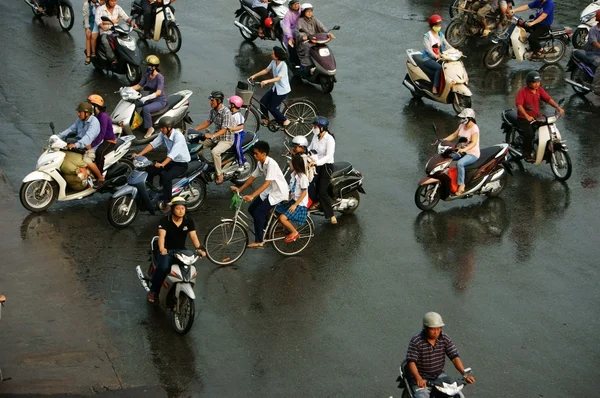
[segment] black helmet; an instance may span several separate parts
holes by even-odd
[[[531,71],[527,73],[526,78],[526,83],[540,82],[541,80],[541,75],[536,71]]]
[[[169,128],[173,127],[174,123],[174,121],[173,117],[169,116],[164,116],[166,117],[161,118],[158,123],[158,127],[161,128],[165,127]]]
[[[224,99],[224,95],[223,92],[219,91],[215,91],[211,92],[209,99],[215,99],[221,102],[222,103]]]

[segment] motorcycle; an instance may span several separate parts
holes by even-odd
[[[127,177],[127,184],[116,191],[109,200],[107,213],[109,222],[116,228],[123,228],[129,226],[135,219],[140,210],[149,212],[153,216],[164,204],[162,198],[162,189],[155,187],[148,179],[148,174],[144,169],[154,163],[141,155],[133,160],[135,170]],[[186,200],[188,213],[198,210],[206,196],[206,184],[200,176],[208,168],[204,160],[189,161],[187,170],[183,175],[173,181],[172,195],[182,197]]]
[[[121,98],[121,100],[110,115],[113,122],[113,129],[116,136],[134,135],[135,138],[134,145],[148,144],[159,134],[160,130],[157,125],[160,120],[164,117],[173,117],[175,122],[174,126],[181,129],[182,133],[186,131],[186,123],[194,123],[189,115],[189,99],[193,93],[191,90],[183,90],[167,96],[167,105],[158,111],[151,114],[155,132],[150,138],[143,138],[146,131],[143,129],[141,116],[136,110],[136,100],[142,97],[142,93],[135,90],[130,87],[121,87],[118,92]],[[142,138],[137,139],[138,135]]]
[[[594,87],[595,74],[597,67],[588,63],[586,57],[581,57],[580,49],[573,51],[570,59],[567,65],[567,72],[571,72],[570,78],[565,78],[565,81],[571,85],[577,94],[585,95],[593,91],[595,94],[600,95],[600,87]]]
[[[240,186],[250,177],[256,168],[257,164],[252,152],[253,145],[259,140],[258,134],[253,132],[246,132],[242,144],[242,149],[245,155],[245,162],[242,171],[235,160],[235,147],[232,147],[222,154],[222,169],[224,181],[231,181],[236,185]],[[207,161],[203,155],[204,145],[200,142],[204,140],[204,134],[193,130],[188,130],[188,147],[192,160],[201,160],[209,165],[200,177],[206,184],[216,180],[217,176],[213,163]]]
[[[456,397],[465,398],[462,392],[462,390],[467,383],[464,377],[456,378],[448,376],[431,381],[427,381],[427,387],[431,388],[430,398],[437,398]],[[414,398],[415,392],[412,384],[409,379],[409,372],[406,366],[406,361],[403,361],[399,369],[399,375],[395,382],[399,383],[398,388],[403,389],[402,398]],[[470,368],[466,368],[465,373],[471,373],[472,369]]]
[[[448,43],[454,47],[458,47],[464,44],[470,36],[474,36],[481,37],[484,31],[484,26],[478,16],[476,11],[472,10],[472,6],[473,2],[464,2],[461,6],[469,8],[461,8],[460,13],[456,15],[447,27],[445,35]],[[489,30],[494,31],[500,26],[500,10],[494,13],[486,15],[486,20]]]
[[[132,27],[124,22],[114,25],[110,27],[109,42],[115,55],[116,63],[108,59],[104,47],[101,43],[101,34],[98,35],[97,42],[97,56],[91,58],[91,62],[96,70],[104,70],[112,72],[116,74],[124,74],[128,82],[132,85],[137,84],[140,80],[142,76],[141,64],[142,62],[142,55],[136,41],[131,37]],[[102,17],[103,21],[112,23],[108,17]]]
[[[506,161],[509,150],[508,144],[500,144],[480,149],[480,156],[476,162],[465,167],[465,191],[460,195],[455,194],[458,187],[455,179],[456,174],[451,176],[449,172],[457,170],[451,167],[453,159],[452,155],[457,151],[458,147],[450,141],[437,140],[437,153],[427,162],[426,171],[427,176],[420,180],[415,195],[415,203],[418,208],[425,211],[433,209],[438,203],[440,199],[446,201],[469,198],[475,195],[494,197],[499,196],[508,183],[508,175],[511,171],[510,164]],[[434,129],[437,137],[437,132],[434,125]]]
[[[258,36],[258,30],[261,25],[261,18],[252,8],[253,0],[239,0],[240,4],[240,8],[235,13],[235,18],[234,25],[239,28],[241,34],[244,39],[249,42],[254,41]],[[281,22],[288,10],[287,0],[270,0],[268,8],[269,12],[269,16],[265,19],[263,29],[263,40],[281,41],[283,49],[287,47],[283,44],[283,32],[281,26]]]
[[[530,49],[527,37],[527,33],[524,27],[525,21],[521,18],[513,16],[511,23],[505,34],[498,38],[492,40],[493,45],[485,52],[483,61],[484,65],[487,69],[494,69],[499,67],[502,63],[510,58],[516,59],[519,63],[524,60],[537,61],[541,61],[546,64],[556,64],[564,57],[570,38],[572,31],[569,27],[557,26],[552,26],[550,32],[540,38],[541,48],[541,58],[532,57],[533,53]]]
[[[40,18],[44,16],[53,17],[51,16],[56,16],[63,31],[69,31],[74,25],[75,16],[72,5],[70,0],[57,0],[57,6],[48,7],[42,12],[38,11],[40,6],[40,2],[36,0],[24,0],[26,4],[32,8],[33,13],[36,18]]]
[[[336,61],[334,56],[330,49],[327,45],[331,40],[328,33],[318,33],[313,35],[309,35],[307,40],[315,45],[310,48],[309,53],[313,66],[308,71],[299,64],[294,64],[290,56],[288,60],[291,69],[294,75],[307,81],[314,84],[320,85],[323,92],[328,93],[332,92],[337,81],[336,76]],[[335,31],[340,29],[340,25],[336,25],[329,31]]]
[[[429,69],[425,66],[422,52],[412,49],[406,50],[407,58],[407,73],[404,79],[403,84],[411,93],[416,98],[427,97],[432,100],[445,104],[451,103],[456,113],[460,113],[463,109],[472,107],[472,93],[468,87],[469,79],[465,68],[461,60],[463,55],[460,51],[453,49],[445,51],[441,54],[442,64],[443,68],[441,73],[440,80],[439,94],[433,94],[432,90],[433,86],[433,75],[428,74]]]
[[[37,162],[36,171],[30,173],[23,179],[20,191],[20,201],[25,208],[32,212],[42,212],[49,208],[55,201],[67,201],[85,198],[97,192],[101,193],[112,192],[126,183],[126,177],[133,169],[133,163],[124,157],[130,149],[133,137],[125,137],[118,139],[116,148],[105,156],[105,177],[106,183],[98,190],[94,189],[90,178],[82,180],[87,186],[82,190],[75,190],[70,188],[67,181],[60,168],[68,151],[66,149],[67,143],[54,134],[54,125],[50,124],[53,134],[49,139],[48,148],[43,151]]]
[[[587,38],[590,28],[596,25],[596,13],[600,8],[600,0],[592,1],[581,13],[580,18],[580,23],[576,29],[572,37],[572,41],[573,47],[577,49],[581,49],[585,46],[587,42]]]
[[[560,116],[557,114],[550,116],[541,116],[532,123],[537,131],[534,140],[535,165],[538,166],[543,161],[550,163],[551,169],[557,180],[562,181],[566,181],[570,176],[572,172],[572,163],[567,146],[556,126],[556,123]],[[505,136],[505,141],[509,146],[509,160],[517,165],[522,172],[524,170],[521,160],[525,157],[522,152],[523,144],[523,135],[518,126],[517,110],[509,109],[502,112],[502,132]],[[562,99],[559,104],[563,102]]]
[[[182,43],[182,36],[175,18],[175,10],[171,4],[177,0],[160,0],[153,4],[154,26],[151,30],[152,34],[151,40],[157,42],[164,38],[168,49],[172,53],[176,53],[180,50]],[[143,12],[141,4],[141,0],[135,0],[132,4],[130,15],[133,20],[139,28],[140,37],[148,40],[143,33],[143,27],[145,22],[143,18]]]
[[[188,250],[179,250],[175,251],[171,251],[174,261],[158,295],[158,304],[164,309],[170,311],[171,324],[177,333],[183,335],[190,331],[195,319],[195,294],[193,289],[196,282],[197,272],[194,265],[200,257],[194,251]],[[150,291],[150,284],[152,276],[155,270],[159,252],[158,247],[158,237],[156,236],[151,239],[150,262],[148,271],[145,275],[138,264],[136,268],[136,272],[146,292]]]

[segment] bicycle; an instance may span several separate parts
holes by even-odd
[[[210,230],[205,239],[205,249],[209,260],[218,265],[230,265],[240,259],[246,250],[249,242],[249,234],[251,217],[241,211],[242,197],[237,191],[232,198],[231,205],[235,212],[233,219],[221,219],[221,223]],[[270,242],[279,253],[286,256],[296,255],[305,249],[314,235],[315,226],[309,215],[304,224],[293,223],[300,236],[296,241],[285,243],[285,238],[289,233],[279,220],[278,214],[272,209],[262,238],[265,243]]]
[[[245,121],[244,126],[244,130],[257,132],[261,126],[260,121],[267,118],[270,121],[266,127],[272,132],[276,132],[282,129],[291,138],[300,135],[308,137],[312,132],[312,123],[314,118],[319,114],[316,105],[310,101],[303,99],[290,101],[286,100],[283,101],[283,114],[291,123],[285,128],[275,120],[271,120],[268,116],[262,113],[260,109],[260,101],[254,95],[256,83],[248,79],[246,83],[239,81],[235,91],[237,96],[243,99],[245,111],[242,110]]]

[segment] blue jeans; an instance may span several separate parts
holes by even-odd
[[[429,398],[430,396],[430,389],[428,388],[421,389],[416,386],[416,384],[412,384],[413,389],[415,398]],[[446,377],[446,373],[441,373],[443,374],[440,374],[439,378]]]
[[[242,143],[244,139],[245,135],[245,132],[243,130],[234,134],[234,143],[236,162],[237,160],[238,165],[243,166],[245,163],[245,156],[242,147]]]
[[[457,166],[458,176],[458,181],[457,181],[459,185],[463,185],[464,184],[465,174],[465,167],[476,162],[478,159],[477,157],[471,154],[466,154],[466,155],[456,162]]]
[[[442,69],[442,65],[435,60],[433,59],[427,59],[424,63],[424,64],[434,75],[433,83],[433,87],[438,88],[439,90],[440,82],[440,77]]]
[[[170,270],[171,264],[173,263],[173,259],[171,255],[167,254],[167,255],[158,254],[158,259],[156,263],[156,268],[152,276],[151,281],[151,291],[158,293],[160,290],[162,284]]]
[[[267,119],[269,110],[273,116],[278,123],[283,123],[286,119],[279,109],[279,107],[287,95],[277,95],[273,89],[271,89],[260,99],[261,108],[261,112]]]

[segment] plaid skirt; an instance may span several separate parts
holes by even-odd
[[[288,209],[294,204],[294,201],[290,201],[278,204],[274,210],[278,213],[283,214],[292,222],[298,224],[305,224],[308,212],[308,208],[304,206],[298,206],[294,212],[290,212]]]

